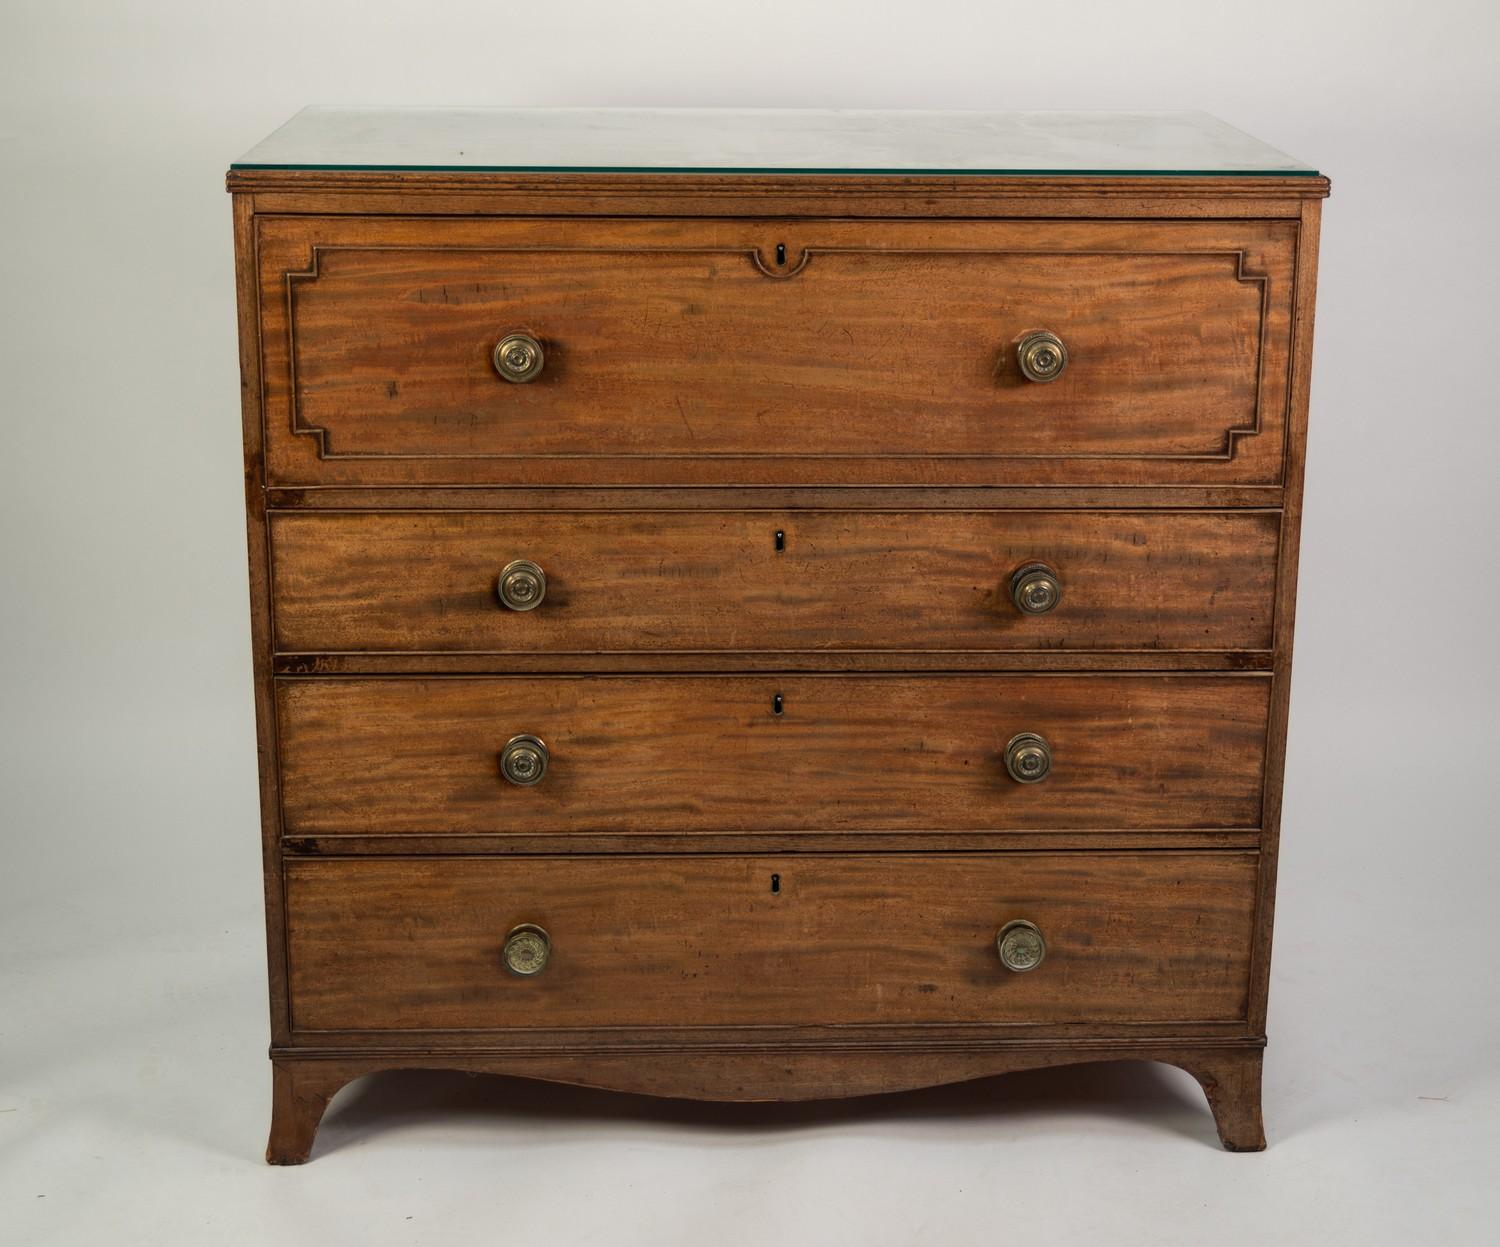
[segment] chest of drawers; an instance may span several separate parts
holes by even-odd
[[[808,1099],[904,1089],[1047,1065],[1117,1059],[1169,1061],[1198,1077],[1227,1148],[1262,1148],[1260,1099],[1322,177],[1206,117],[1073,115],[308,111],[232,168],[274,1081],[270,1161],[304,1161],[328,1099],[350,1079],[387,1068],[450,1068],[703,1099]]]

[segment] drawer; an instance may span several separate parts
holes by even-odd
[[[1291,222],[838,221],[263,218],[256,224],[267,469],[269,484],[1127,484],[1275,484],[1282,478],[1295,227]],[[1021,358],[1037,333],[1056,335],[1067,362],[1051,379],[1030,379]],[[540,346],[526,381],[507,380],[496,348],[520,335]]]
[[[678,832],[819,830],[948,831],[1258,827],[1270,681],[1265,675],[644,677],[282,678],[277,682],[283,827],[287,834]],[[524,786],[503,779],[500,753],[523,735],[540,739],[548,756],[540,782]],[[1051,767],[1039,781],[1020,782],[1010,774],[1042,760],[1050,750]],[[524,778],[534,778],[538,754],[524,741],[517,743]]]
[[[1256,873],[1253,853],[960,854],[926,859],[890,855],[757,857],[384,859],[292,860],[285,867],[292,1023],[296,1031],[949,1023],[1046,1024],[1235,1022],[1245,1018]],[[508,973],[501,962],[508,933],[522,924],[540,927],[548,945],[544,967],[527,978]],[[1045,948],[1040,964],[1028,970],[1006,969],[996,946],[1002,927],[1017,921],[1033,923]],[[1025,939],[1007,950],[1013,964],[1024,964],[1038,945]]]
[[[351,652],[552,653],[811,651],[1270,650],[1279,517],[1275,512],[914,512],[326,513],[280,512],[271,517],[276,646],[283,653]],[[1018,571],[1043,563],[1061,590],[1050,610],[1027,614],[1013,599]],[[501,602],[498,573],[522,559],[541,569],[542,600]]]

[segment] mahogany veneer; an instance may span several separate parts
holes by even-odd
[[[1226,1148],[1261,1148],[1260,1086],[1287,711],[1319,213],[1326,179],[1275,173],[1209,176],[367,171],[265,166],[233,169],[247,498],[269,952],[274,1108],[268,1160],[305,1161],[327,1101],[348,1079],[389,1068],[449,1067],[686,1097],[789,1100],[874,1093],[1101,1058],[1171,1061],[1202,1082]],[[1040,330],[1065,343],[1066,364],[1052,381],[1029,379],[1020,357]],[[545,355],[534,379],[505,381],[496,344],[524,333]],[[502,569],[522,559],[546,575],[541,601],[501,600]],[[1018,576],[1045,572],[1039,614],[1018,608]]]
[[[525,1033],[574,1027],[835,1027],[876,1041],[881,1027],[914,1024],[1004,1031],[1041,1025],[1243,1023],[1246,1015],[1256,859],[1252,852],[950,854],[915,860],[903,855],[846,855],[481,858],[372,858],[290,862],[286,875],[293,1031],[486,1030]],[[994,924],[1025,916],[1041,925],[1066,992],[1040,974],[995,974]],[[495,932],[538,921],[557,943],[547,970],[533,981],[495,973]]]
[[[277,689],[283,827],[287,834],[495,833],[936,830],[1258,828],[1271,680],[1263,675],[1194,675],[655,676],[302,679],[283,681]],[[531,788],[497,784],[496,749],[520,731],[541,737],[553,755],[545,781]],[[1010,782],[1003,755],[1010,738],[1025,730],[1042,734],[1054,753],[1051,772],[1043,784]]]
[[[1271,654],[1278,516],[1275,511],[867,512],[799,510],[782,511],[421,513],[277,511],[270,518],[276,602],[276,649],[282,654],[598,655],[603,652],[719,656],[747,652],[1087,653],[1095,650]],[[1010,573],[1042,549],[1067,579],[1067,610],[1034,616],[1019,615],[1005,590]],[[546,568],[548,610],[505,612],[495,610],[496,553],[522,548]]]

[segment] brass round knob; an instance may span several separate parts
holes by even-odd
[[[499,601],[510,610],[521,612],[529,611],[537,607],[545,597],[547,585],[545,573],[539,565],[529,560],[514,560],[506,565],[500,572],[497,583]]]
[[[1020,612],[1031,615],[1045,614],[1057,606],[1061,595],[1061,588],[1056,572],[1045,564],[1033,563],[1020,567],[1012,576],[1010,590],[1013,603]]]
[[[499,756],[502,776],[511,783],[520,786],[531,786],[540,782],[546,773],[550,757],[547,746],[536,735],[522,734],[509,739]]]
[[[1044,779],[1050,771],[1052,760],[1051,748],[1046,740],[1036,733],[1024,732],[1012,737],[1005,749],[1005,765],[1010,776],[1019,783],[1036,783]]]
[[[1020,369],[1025,377],[1034,382],[1051,382],[1061,375],[1068,363],[1068,352],[1063,342],[1056,334],[1046,331],[1037,331],[1027,335],[1018,343],[1017,356]]]
[[[995,938],[1000,961],[1006,970],[1018,973],[1030,972],[1040,966],[1046,955],[1046,944],[1040,929],[1032,922],[1025,920],[1015,920],[1005,924]]]
[[[505,967],[511,974],[521,977],[532,977],[542,972],[548,963],[551,947],[549,935],[543,928],[534,924],[521,924],[512,929],[507,935],[502,952],[502,960]]]
[[[516,383],[525,383],[534,379],[542,370],[545,358],[541,343],[529,335],[522,333],[512,333],[502,338],[494,348],[493,363],[496,370],[504,380]]]

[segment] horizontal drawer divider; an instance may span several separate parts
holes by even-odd
[[[934,511],[1101,510],[1126,512],[1216,509],[1278,510],[1284,498],[1282,486],[1068,486],[1064,485],[957,487],[939,485],[790,487],[777,485],[734,487],[696,485],[599,487],[562,485],[534,488],[521,486],[407,485],[393,484],[352,486],[308,484],[264,489],[268,514],[301,510],[483,513],[497,511],[574,512],[743,510],[767,512],[835,509],[865,511],[921,509]]]
[[[610,679],[658,679],[662,680],[773,677],[782,671],[778,668],[762,672],[722,672],[711,670],[656,672],[652,671],[568,672],[526,672],[513,678],[554,678],[563,680]],[[972,672],[939,669],[909,671],[898,669],[874,671],[860,669],[844,671],[817,671],[797,672],[799,678],[862,679],[897,679],[910,675],[925,679],[968,678]],[[1097,674],[1112,679],[1148,678],[1181,674],[1168,669],[1143,668],[1094,672],[1088,670],[1024,673],[1028,676],[1079,678]],[[381,682],[403,678],[440,680],[485,679],[502,681],[512,677],[509,671],[478,675],[461,672],[417,672],[382,677]],[[1202,673],[1205,678],[1222,679],[1266,679],[1271,673],[1259,671],[1215,671]],[[339,673],[308,672],[295,674],[317,679],[358,678],[364,674],[357,672]],[[290,684],[303,682],[292,676],[285,681]]]
[[[396,653],[278,654],[272,664],[276,676],[445,675],[683,675],[813,673],[823,671],[850,674],[939,674],[958,671],[1108,673],[1237,672],[1270,672],[1275,668],[1273,651],[1180,651],[1168,654],[1157,651],[1115,651],[1026,653],[1021,651],[981,653],[930,652],[924,657],[908,652],[801,651],[716,653],[711,667],[700,653],[480,654]]]
[[[990,1048],[1130,1046],[1147,1047],[1182,1039],[1237,1046],[1264,1046],[1264,1037],[1248,1035],[1242,1022],[1145,1022],[1113,1021],[1106,1023],[1045,1024],[1021,1022],[987,1024],[926,1022],[919,1025],[857,1023],[791,1027],[772,1025],[762,1027],[685,1025],[649,1028],[598,1026],[559,1029],[538,1027],[460,1028],[412,1031],[371,1029],[366,1031],[295,1029],[292,1035],[315,1037],[315,1046],[294,1045],[272,1050],[272,1055],[369,1055],[379,1052],[433,1051],[446,1044],[456,1053],[475,1055],[488,1051],[520,1056],[526,1053],[655,1051],[678,1052],[880,1051],[894,1048],[960,1051]]]
[[[280,843],[287,858],[334,859],[371,854],[407,857],[555,856],[610,855],[650,857],[688,855],[759,855],[785,856],[879,852],[928,857],[937,853],[987,853],[1137,851],[1240,851],[1260,847],[1260,830],[1185,829],[1164,831],[948,832],[912,833],[865,832],[799,833],[743,832],[662,834],[581,832],[559,835],[442,833],[330,833],[285,836]]]

